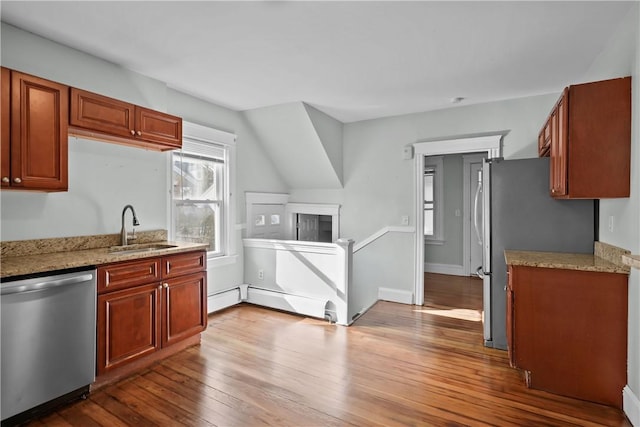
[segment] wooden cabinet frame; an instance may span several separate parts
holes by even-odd
[[[630,197],[631,117],[631,77],[621,78],[569,86],[565,90],[553,109],[538,137],[539,156],[550,156],[550,194],[556,198],[592,199]],[[546,149],[546,134],[550,126],[550,149]]]
[[[193,337],[203,331],[207,324],[206,251],[196,251],[161,257],[148,258],[105,265],[98,267],[97,375],[108,374],[141,359],[147,359],[155,353]],[[162,271],[171,271],[163,277]]]
[[[127,145],[139,146],[162,151],[182,148],[182,121],[180,117],[170,115],[76,88],[71,88],[70,131],[72,135],[114,142]]]
[[[0,180],[4,189],[16,189],[50,191],[66,191],[68,187],[68,86],[23,73],[2,68],[2,145],[1,150],[2,160]]]

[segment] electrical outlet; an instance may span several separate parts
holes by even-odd
[[[614,230],[614,216],[612,215],[611,214],[608,218],[608,228],[609,232],[613,232]]]
[[[454,215],[456,216],[454,217],[459,217],[461,216],[461,212],[460,209],[455,209]]]
[[[264,278],[264,272],[261,268],[259,271],[258,269],[258,278],[259,280],[263,280]]]

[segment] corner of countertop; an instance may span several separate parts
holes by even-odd
[[[627,254],[622,256],[622,259],[624,263],[628,266],[632,268],[639,269],[640,271],[640,255],[635,255]]]
[[[628,250],[624,249],[604,242],[596,241],[594,243],[594,256],[601,258],[617,266],[627,270],[627,272],[630,272],[630,265],[625,262],[625,257],[632,253]]]

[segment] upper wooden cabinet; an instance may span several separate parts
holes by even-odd
[[[574,198],[591,199],[629,197],[630,193],[631,117],[631,77],[621,78],[569,86],[564,91],[541,130],[538,139],[539,156],[550,156],[550,192],[554,198]],[[550,134],[549,145],[545,143],[547,134]]]
[[[50,191],[66,191],[68,187],[68,120],[69,90],[67,86],[26,74],[2,68],[2,97],[1,184],[3,188]]]
[[[182,118],[159,112],[104,96],[74,88],[71,88],[71,95],[70,134],[97,139],[104,139],[128,145],[138,146],[162,151],[181,148],[182,144]]]

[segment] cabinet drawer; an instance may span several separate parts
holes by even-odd
[[[197,251],[195,252],[184,253],[165,257],[162,258],[162,277],[166,279],[186,274],[205,270],[206,266],[206,251]]]
[[[137,135],[144,140],[169,146],[171,148],[182,148],[182,118],[140,107],[136,107],[136,113]]]
[[[138,285],[160,281],[160,258],[149,258],[140,260],[105,265],[98,267],[98,282],[97,286],[99,294]]]
[[[134,121],[135,117],[134,112],[134,105],[100,95],[78,89],[72,87],[71,92],[71,106],[70,125],[76,126],[100,132],[104,132],[125,137],[130,137],[135,128]]]

